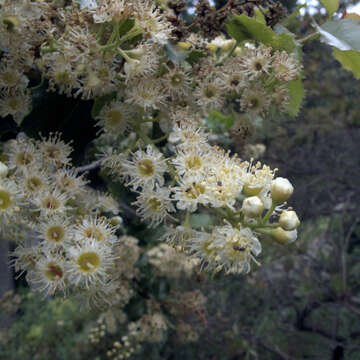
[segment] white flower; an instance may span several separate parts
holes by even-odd
[[[68,209],[69,211],[69,207],[67,204],[69,197],[64,193],[60,193],[60,191],[56,189],[52,190],[48,190],[44,192],[38,193],[36,197],[33,200],[37,210],[39,210],[43,216],[49,216],[65,214]]]
[[[238,229],[228,225],[224,226],[215,228],[213,233],[216,238],[214,242],[218,254],[216,259],[224,270],[228,273],[248,273],[250,270],[250,261],[252,260],[258,264],[258,263],[255,257],[259,255],[261,251],[261,245],[259,241],[249,228],[242,228]]]
[[[185,178],[181,178],[178,180],[179,186],[173,187],[172,190],[174,192],[173,199],[178,201],[176,205],[178,209],[184,210],[188,210],[191,212],[195,212],[199,204],[205,205],[208,204],[208,198],[206,192],[206,183],[202,179],[198,179],[192,178],[191,179]]]
[[[126,161],[122,164],[124,177],[128,179],[127,184],[133,186],[134,190],[138,189],[140,187],[144,188],[147,187],[153,188],[158,183],[161,187],[164,183],[163,175],[167,168],[166,160],[158,150],[150,145],[146,146],[146,152],[139,150],[134,153],[131,161]]]
[[[74,227],[72,233],[75,238],[80,241],[84,239],[93,239],[99,242],[109,243],[113,234],[115,233],[116,228],[110,225],[106,218],[100,218],[96,216],[89,216],[89,217],[82,219],[82,221]]]
[[[137,105],[141,107],[145,110],[156,109],[158,108],[160,104],[165,104],[166,95],[163,88],[161,83],[157,80],[153,78],[142,78],[141,81],[137,81],[130,85],[126,89],[126,102]]]
[[[77,243],[76,246],[69,249],[70,260],[68,261],[66,270],[69,280],[76,285],[84,285],[87,289],[98,283],[104,283],[107,277],[107,272],[111,267],[114,260],[111,252],[111,248],[103,242],[100,242],[91,238],[89,240]]]
[[[57,291],[61,291],[65,290],[65,262],[63,258],[59,255],[54,255],[46,254],[41,257],[37,261],[35,270],[31,271],[28,275],[28,279],[30,284],[34,285],[37,290],[41,292],[45,295],[53,295]]]
[[[1,179],[0,184],[0,224],[3,225],[3,222],[7,222],[12,219],[14,219],[14,217],[19,211],[23,201],[22,193],[13,181],[5,179]]]
[[[48,139],[42,138],[42,141],[38,141],[38,146],[41,153],[44,161],[47,163],[57,166],[57,167],[70,164],[70,159],[69,155],[73,150],[71,146],[60,139],[61,133],[50,133]]]
[[[169,214],[169,212],[174,212],[175,209],[170,198],[171,190],[157,186],[155,190],[146,188],[139,194],[141,195],[137,197],[137,201],[132,204],[139,206],[137,213],[139,215],[145,220],[150,220],[151,225],[155,226],[164,221]]]
[[[60,247],[64,245],[64,244],[69,238],[71,231],[71,227],[67,218],[60,216],[53,216],[50,218],[46,218],[41,220],[39,227],[39,233],[40,233],[39,237],[45,241],[42,244],[42,245],[51,249]]]

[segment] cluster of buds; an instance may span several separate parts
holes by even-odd
[[[96,345],[100,343],[106,335],[106,327],[105,322],[101,319],[99,319],[96,326],[95,326],[90,329],[88,337],[91,344]]]

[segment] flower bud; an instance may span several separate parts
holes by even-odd
[[[271,186],[271,196],[274,202],[277,203],[282,203],[289,199],[289,198],[292,194],[294,189],[290,182],[285,178],[279,177],[272,181]]]
[[[207,45],[208,49],[213,53],[215,53],[217,51],[218,47],[216,44],[211,44],[211,43]]]
[[[4,163],[0,162],[0,178],[5,178],[7,176],[8,172],[8,168]]]
[[[297,230],[290,231],[286,231],[282,228],[281,227],[277,227],[271,231],[271,235],[275,241],[276,240],[279,243],[285,245],[294,242],[297,238]]]
[[[224,42],[221,47],[222,49],[222,51],[226,52],[231,50],[235,44],[236,41],[233,39],[229,40],[224,41]]]
[[[243,186],[243,191],[246,196],[254,196],[258,195],[261,191],[262,190],[262,186],[251,186],[251,183],[245,183],[244,188]]]
[[[178,42],[177,45],[178,46],[183,50],[187,51],[188,50],[190,49],[191,45],[191,43],[187,42]]]
[[[246,198],[243,202],[242,209],[245,215],[249,217],[256,217],[261,215],[264,209],[264,206],[262,202],[259,197],[255,196],[254,196]]]
[[[110,219],[110,224],[114,226],[119,226],[123,224],[123,219],[119,216],[115,216]]]
[[[300,222],[295,211],[283,211],[280,216],[279,221],[280,226],[285,230],[290,231],[295,230],[300,224]]]

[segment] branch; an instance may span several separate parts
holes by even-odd
[[[101,163],[101,160],[97,160],[92,163],[76,168],[77,172],[84,172],[90,170],[96,169],[96,168],[100,167]]]

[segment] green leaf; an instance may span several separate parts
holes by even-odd
[[[283,33],[278,35],[269,27],[253,18],[250,18],[244,15],[235,15],[226,23],[226,27],[229,34],[231,36],[239,42],[253,40],[264,44],[270,46],[276,50],[284,50],[290,53],[294,51],[297,46],[293,37],[293,36],[287,33]]]
[[[112,93],[104,95],[104,96],[96,98],[94,101],[91,112],[91,116],[95,119],[99,114],[103,106],[107,103],[115,99],[116,97],[116,92],[112,92]]]
[[[257,21],[263,24],[266,24],[266,20],[263,14],[258,7],[257,9],[256,7],[255,12],[255,17]]]
[[[304,90],[301,78],[299,78],[288,83],[287,87],[289,91],[290,101],[289,100],[288,113],[292,116],[297,116],[299,112],[304,96]]]
[[[327,11],[330,18],[338,9],[339,7],[339,0],[320,0],[320,1]]]
[[[360,51],[360,21],[352,19],[343,19],[339,20],[331,20],[327,22],[321,26],[317,26],[318,31],[322,36],[322,40],[328,44],[337,48],[342,51],[349,50],[353,50]]]
[[[233,125],[235,121],[234,116],[232,115],[225,115],[215,110],[211,110],[208,114],[208,121],[209,127],[210,127],[215,130],[220,127],[220,131],[222,129],[221,128],[225,127],[225,130],[229,130]]]
[[[296,8],[294,12],[292,13],[281,22],[284,26],[287,26],[292,23],[297,16],[300,15],[300,11],[303,7],[304,8],[308,6],[305,4],[299,4]]]
[[[317,26],[317,28],[322,37],[322,40],[333,47],[333,56],[342,64],[344,68],[353,72],[356,78],[360,78],[360,21],[353,18],[349,18],[345,19],[327,21],[323,26]]]
[[[201,58],[205,56],[205,55],[202,51],[194,50],[190,52],[186,59],[187,62],[191,65],[195,64]]]
[[[336,59],[340,62],[345,69],[352,71],[355,77],[359,79],[360,79],[360,52],[359,52],[352,50],[342,51],[334,47],[333,50],[333,54]]]
[[[212,218],[210,215],[206,214],[192,214],[190,218],[190,225],[194,228],[199,229],[202,227],[206,227],[212,224]]]

